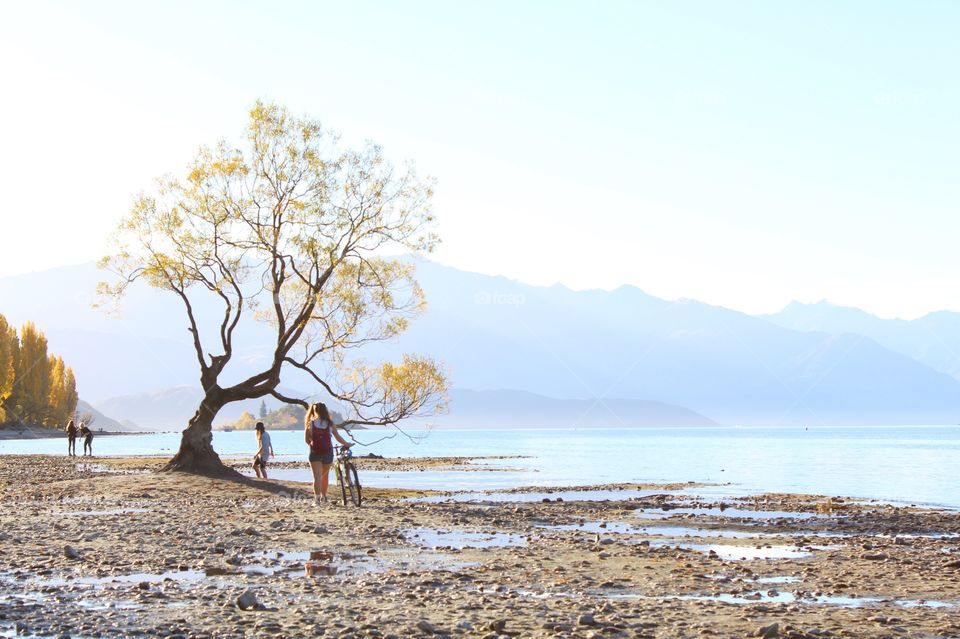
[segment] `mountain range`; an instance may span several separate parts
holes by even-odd
[[[861,335],[869,338],[888,349],[905,355],[939,371],[960,380],[960,314],[946,311],[934,312],[914,320],[892,319],[882,319],[856,308],[836,306],[824,301],[815,304],[791,303],[778,313],[761,317],[784,328],[808,332],[823,332],[837,335],[846,333]]]
[[[793,303],[776,315],[756,316],[691,300],[664,300],[627,285],[612,291],[575,291],[562,286],[539,287],[417,260],[417,278],[427,294],[428,310],[397,340],[364,348],[365,359],[394,358],[403,352],[427,353],[446,363],[453,386],[450,414],[439,421],[453,425],[493,423],[550,424],[571,413],[586,414],[580,425],[700,425],[708,423],[782,425],[957,423],[960,410],[960,314],[939,312],[914,321],[880,319],[857,309]],[[111,417],[151,428],[180,428],[196,407],[198,375],[183,315],[174,297],[140,285],[133,288],[118,319],[90,308],[95,282],[105,276],[88,264],[0,279],[0,310],[13,324],[32,320],[46,333],[51,348],[75,368],[82,397]],[[227,371],[239,380],[264,362],[271,345],[269,328],[256,324],[237,336],[241,345]],[[302,396],[315,392],[307,380],[290,373],[283,385]],[[216,307],[199,305],[200,317],[215,317]]]

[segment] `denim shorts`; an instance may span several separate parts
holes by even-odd
[[[334,455],[332,450],[326,454],[316,453],[311,450],[309,457],[309,462],[320,462],[324,464],[332,464]]]

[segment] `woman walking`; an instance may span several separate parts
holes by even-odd
[[[68,438],[68,456],[75,457],[76,455],[75,449],[76,443],[76,439],[78,430],[73,419],[69,420],[65,430]]]
[[[270,436],[266,431],[263,422],[258,422],[255,427],[256,435],[258,443],[258,451],[255,456],[253,462],[253,467],[258,478],[267,479],[267,474],[266,467],[268,458],[274,455]]]
[[[333,461],[332,437],[337,439],[343,448],[349,448],[351,444],[344,440],[333,423],[328,410],[324,404],[319,402],[311,405],[305,417],[305,441],[310,450],[309,459],[314,481],[315,505],[327,504],[327,493],[329,481],[329,471]]]
[[[84,440],[83,446],[84,456],[88,455],[92,457],[92,447],[93,433],[85,423],[80,421],[79,434],[83,436]]]

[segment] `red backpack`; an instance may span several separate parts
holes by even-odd
[[[321,421],[318,419],[311,422],[311,450],[316,454],[325,455],[332,452],[331,432],[332,424],[328,422],[324,427],[318,427],[317,423]]]

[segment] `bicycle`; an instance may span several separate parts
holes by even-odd
[[[362,504],[362,490],[356,468],[352,461],[353,454],[350,448],[346,448],[339,446],[335,446],[335,459],[334,468],[339,486],[341,490],[342,500],[344,506],[348,505],[348,500],[358,507]]]

